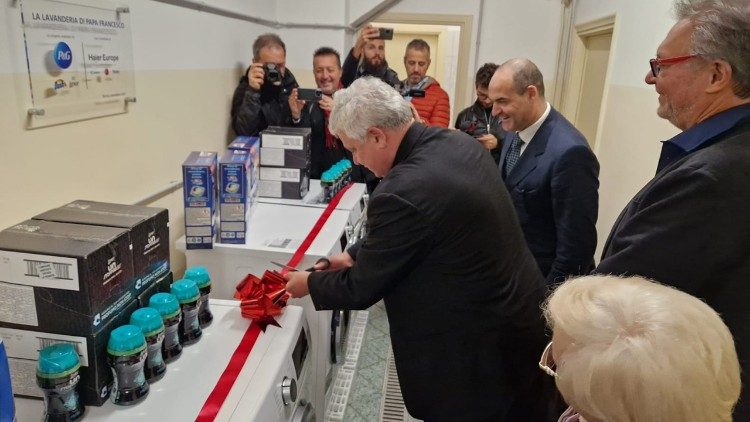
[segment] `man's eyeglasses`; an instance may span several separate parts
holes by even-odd
[[[699,56],[695,55],[688,55],[686,56],[681,56],[663,59],[656,58],[648,60],[649,62],[653,76],[656,77],[659,75],[662,65],[667,65],[676,64]]]
[[[553,342],[551,340],[544,350],[538,365],[544,372],[553,377],[557,377],[557,373],[555,371],[556,365],[552,357],[551,350]]]

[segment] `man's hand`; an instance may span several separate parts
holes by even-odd
[[[331,96],[323,95],[322,96],[318,103],[321,109],[329,112],[332,110],[333,104],[333,100]]]
[[[303,100],[298,100],[298,92],[297,88],[294,88],[291,94],[288,99],[290,109],[292,118],[296,121],[300,120],[302,110],[306,102]]]
[[[369,23],[361,29],[356,41],[355,45],[353,49],[353,54],[356,59],[360,58],[364,48],[365,44],[372,39],[376,39],[379,35],[379,29],[374,27]]]
[[[415,120],[416,121],[424,124],[428,124],[430,123],[420,117],[418,112],[413,103],[409,102],[410,108],[411,106],[413,116]]]
[[[331,265],[326,270],[338,270],[352,267],[354,264],[354,260],[348,252],[344,251],[344,252],[334,255],[327,257]],[[316,270],[321,269],[325,264],[321,262],[322,263],[317,263],[314,267]]]
[[[260,90],[263,84],[265,76],[263,68],[263,63],[253,62],[248,70],[247,75],[249,86],[256,91]]]
[[[310,273],[305,271],[297,271],[293,272],[288,272],[284,277],[287,282],[285,289],[289,293],[292,298],[300,298],[305,296],[309,294],[308,282],[308,278]]]
[[[498,141],[496,137],[494,135],[490,134],[486,134],[476,138],[487,150],[491,150],[497,147],[498,145]]]

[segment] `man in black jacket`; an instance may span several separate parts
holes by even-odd
[[[289,98],[289,105],[291,112],[292,122],[294,126],[311,128],[311,165],[310,178],[315,179],[320,179],[323,172],[342,159],[352,159],[351,154],[343,146],[340,140],[330,133],[328,126],[329,117],[333,103],[332,97],[335,91],[341,88],[341,65],[339,52],[330,47],[321,47],[314,52],[313,59],[313,68],[316,84],[322,95],[320,100],[307,103],[298,99],[298,89],[293,89]],[[353,182],[366,183],[370,192],[377,186],[378,180],[372,173],[362,166],[354,165],[352,171]]]
[[[291,113],[289,109],[288,98],[292,90],[298,86],[293,74],[285,66],[285,60],[286,54],[285,45],[278,35],[271,33],[258,36],[253,44],[253,58],[250,66],[236,88],[232,99],[231,120],[232,127],[236,135],[256,136],[269,126],[291,126]]]
[[[396,89],[400,89],[401,85],[398,75],[393,69],[389,68],[387,61],[385,59],[385,44],[384,40],[379,38],[379,28],[375,28],[370,23],[361,29],[354,47],[350,51],[345,60],[343,67],[342,82],[344,87],[347,87],[356,79],[363,76],[372,76],[377,77]]]
[[[335,95],[330,124],[331,131],[338,135],[353,157],[383,179],[371,197],[368,209],[368,237],[347,251],[331,257],[331,271],[288,273],[287,291],[295,298],[310,294],[317,309],[365,309],[383,298],[386,306],[394,355],[404,401],[411,416],[428,421],[545,421],[547,390],[553,380],[537,369],[537,361],[546,341],[539,307],[545,290],[544,280],[526,246],[508,194],[492,159],[474,139],[461,132],[415,123],[410,105],[393,89],[375,77],[363,77]]]
[[[659,93],[657,114],[683,131],[663,144],[656,174],[627,205],[612,228],[596,272],[644,276],[672,286],[702,299],[720,314],[733,335],[741,368],[743,387],[734,415],[736,421],[750,421],[750,272],[750,126],[750,7],[747,0],[685,1],[677,3],[678,20],[659,47],[644,81]]]
[[[477,99],[473,105],[463,110],[458,114],[454,127],[472,136],[484,146],[491,154],[496,163],[499,164],[502,142],[505,139],[506,133],[501,126],[501,118],[492,115],[492,102],[488,95],[488,89],[490,81],[498,65],[493,63],[484,63],[477,72],[475,78],[475,84]]]

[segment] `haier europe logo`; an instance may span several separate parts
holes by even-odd
[[[56,64],[59,68],[63,69],[67,69],[71,65],[72,61],[72,52],[69,46],[64,42],[59,42],[56,46],[53,52],[53,57]]]

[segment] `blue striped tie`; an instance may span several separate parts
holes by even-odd
[[[512,142],[506,158],[505,167],[505,172],[506,176],[510,173],[515,166],[518,161],[520,157],[521,147],[523,146],[524,142],[520,137],[516,131],[512,138]]]

